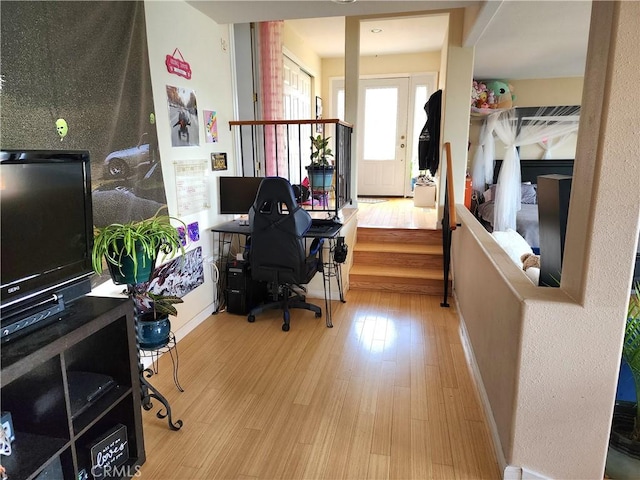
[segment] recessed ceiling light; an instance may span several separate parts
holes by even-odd
[[[380,28],[374,28],[370,30],[372,34],[373,33],[381,33],[383,30]]]
[[[357,0],[331,0],[335,3],[340,4],[344,4],[353,3]]]

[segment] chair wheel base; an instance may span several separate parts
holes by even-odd
[[[255,321],[255,316],[253,315],[249,315],[247,319],[249,323],[254,323]]]
[[[290,325],[285,323],[285,324],[282,325],[282,330],[286,332],[289,331],[290,327]]]
[[[319,318],[323,315],[322,314],[321,312],[315,312],[315,318]]]

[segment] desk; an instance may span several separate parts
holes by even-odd
[[[322,249],[320,255],[320,260],[322,263],[322,270],[325,300],[325,314],[326,324],[329,328],[333,327],[331,315],[332,315],[331,302],[331,278],[336,277],[341,302],[345,302],[342,288],[341,269],[341,265],[333,261],[333,255],[335,247],[335,241],[342,227],[342,224],[337,223],[326,228],[311,228],[305,233],[305,238],[322,238],[329,241],[329,249],[330,257],[328,261],[324,261]],[[239,220],[232,220],[217,225],[211,228],[211,232],[219,234],[218,245],[218,253],[220,261],[225,257],[232,259],[236,257],[231,256],[231,247],[233,240],[233,236],[237,236],[241,235],[246,237],[251,234],[251,229],[249,225],[241,224]],[[225,293],[218,291],[219,296]]]

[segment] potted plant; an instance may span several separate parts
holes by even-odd
[[[629,304],[624,339],[622,357],[629,367],[635,388],[636,401],[617,401],[614,410],[610,443],[611,447],[636,459],[640,459],[640,408],[638,407],[640,398],[640,282],[634,287]]]
[[[177,310],[175,304],[183,303],[182,299],[176,296],[155,294],[149,291],[140,290],[140,286],[134,286],[132,292],[132,297],[134,302],[136,314],[136,332],[140,348],[147,349],[156,349],[165,345],[169,342],[171,327],[169,316],[177,316]]]
[[[312,192],[329,190],[333,180],[334,165],[332,163],[333,152],[329,146],[329,139],[332,137],[325,137],[319,134],[316,136],[311,136],[311,148],[312,152],[310,157],[311,161],[310,165],[306,167],[310,178],[310,189]]]
[[[94,243],[92,253],[92,263],[94,271],[99,274],[103,272],[103,258],[105,259],[114,283],[119,284],[136,284],[148,281],[154,268],[158,253],[162,252],[165,258],[172,258],[178,252],[184,253],[184,248],[181,242],[176,228],[171,223],[171,219],[180,222],[184,227],[184,223],[179,220],[157,212],[152,218],[121,224],[111,224],[101,228],[96,228],[94,234]]]

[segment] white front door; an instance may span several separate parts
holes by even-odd
[[[404,196],[407,143],[407,120],[408,78],[384,78],[382,79],[361,79],[359,105],[357,136],[358,166],[358,196]]]

